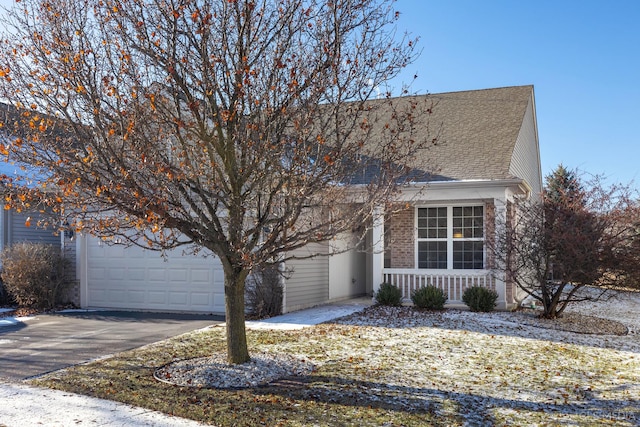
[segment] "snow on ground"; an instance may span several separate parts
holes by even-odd
[[[383,372],[379,381],[406,391],[407,402],[411,398],[418,407],[426,401],[433,402],[441,398],[440,411],[454,410],[463,415],[470,425],[538,425],[545,422],[594,425],[610,422],[616,425],[640,425],[640,334],[640,295],[625,293],[606,301],[577,304],[567,309],[567,316],[575,313],[619,321],[630,330],[625,336],[584,334],[551,329],[542,321],[538,326],[531,315],[526,325],[520,321],[525,314],[498,312],[484,314],[453,310],[419,315],[404,308],[377,308],[343,319],[338,323],[366,326],[360,333],[372,343],[367,352],[363,347],[351,349],[370,366],[369,375],[378,369]],[[585,316],[585,321],[598,321]]]
[[[308,399],[334,397],[338,401],[353,401],[363,405],[392,404],[398,411],[427,411],[441,415],[445,420],[460,419],[462,425],[478,426],[503,425],[640,425],[640,333],[640,294],[623,294],[615,298],[595,303],[579,303],[567,309],[566,317],[585,323],[568,325],[574,329],[592,330],[611,326],[598,318],[614,320],[623,324],[630,332],[624,336],[579,333],[553,329],[559,323],[539,320],[530,313],[516,312],[473,313],[461,310],[447,310],[440,312],[420,312],[408,307],[372,307],[361,312],[311,328],[276,332],[255,349],[268,354],[287,354],[312,363],[316,368],[307,385]],[[218,373],[209,372],[210,378],[216,378]],[[216,380],[211,380],[210,386],[216,386]]]
[[[31,387],[23,384],[5,383],[0,383],[0,426],[12,427],[33,426],[58,426],[62,427],[79,426],[103,426],[198,427],[203,425],[197,422],[167,415],[162,413],[107,400],[92,398],[62,391]]]
[[[297,354],[317,362],[319,371],[350,379],[350,386],[337,391],[345,398],[391,401],[407,410],[426,410],[460,417],[469,425],[556,425],[561,423],[571,425],[640,425],[640,336],[634,332],[640,330],[640,297],[626,294],[619,298],[592,304],[577,304],[570,312],[613,319],[626,325],[632,333],[623,336],[583,334],[550,329],[542,321],[538,326],[530,315],[527,324],[522,323],[521,313],[476,313],[458,310],[419,313],[409,308],[376,307],[336,321],[337,325],[322,325],[295,344],[275,345],[273,349]],[[313,339],[319,331],[324,339]],[[344,370],[346,360],[349,368]]]
[[[19,317],[8,316],[4,317],[0,317],[0,327],[5,326],[11,326],[26,322],[26,321],[31,320],[35,318],[35,316],[25,316]]]
[[[567,309],[567,317],[574,316],[591,328],[600,317],[622,323],[630,332],[625,335],[595,335],[552,329],[549,322],[539,321],[529,314],[500,312],[480,313],[458,310],[447,310],[440,312],[419,312],[407,307],[373,307],[335,321],[300,330],[253,331],[257,338],[253,351],[274,355],[286,354],[312,364],[315,368],[301,392],[305,399],[327,399],[338,402],[351,402],[356,405],[391,407],[396,411],[426,411],[441,416],[443,420],[461,420],[451,425],[485,426],[500,425],[536,426],[544,425],[597,426],[603,425],[640,426],[640,295],[625,293],[605,301],[576,304]],[[225,329],[220,327],[194,333],[223,334]],[[270,364],[261,365],[260,372],[268,371]],[[180,340],[173,340],[176,346],[181,346]]]

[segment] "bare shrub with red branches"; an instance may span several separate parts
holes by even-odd
[[[497,226],[497,238],[490,246],[495,255],[497,265],[526,295],[539,303],[543,309],[543,318],[555,318],[561,316],[566,307],[573,302],[601,298],[611,289],[627,288],[640,289],[640,206],[631,186],[619,185],[605,185],[602,178],[597,176],[585,180],[577,171],[569,171],[561,165],[546,180],[545,188],[541,197],[515,203],[508,221]],[[588,287],[592,291],[584,292]]]

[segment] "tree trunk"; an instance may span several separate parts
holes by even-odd
[[[227,345],[227,361],[231,364],[241,364],[250,361],[247,343],[245,324],[245,281],[248,275],[246,270],[231,268],[225,268],[225,308],[227,331],[226,329]]]

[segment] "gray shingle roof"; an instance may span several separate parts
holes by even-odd
[[[432,110],[432,114],[424,114],[416,119],[415,124],[417,132],[416,136],[431,139],[437,136],[437,145],[421,150],[410,176],[415,176],[417,181],[470,180],[491,180],[516,178],[509,172],[518,135],[522,126],[527,108],[533,97],[533,85],[520,86],[433,94],[395,98],[391,101],[399,108],[403,103],[416,102]],[[5,121],[15,115],[15,109],[0,103],[0,122]],[[380,102],[382,108],[375,113],[382,119],[379,123],[385,123],[384,115],[391,115],[390,109],[385,106],[388,100],[374,100],[366,102],[376,103]],[[363,171],[365,175],[375,174],[375,169],[372,165],[371,170]],[[354,178],[354,182],[367,181],[371,179]],[[424,171],[430,175],[424,179]]]
[[[418,136],[437,137],[437,145],[421,150],[415,167],[431,174],[430,181],[453,180],[491,180],[516,178],[509,172],[516,143],[529,104],[532,100],[533,86],[522,86],[444,93],[398,98],[393,102],[422,101],[433,103],[432,114],[417,119]]]
[[[533,90],[533,86],[521,86],[504,88],[437,94],[429,95],[435,104],[430,122],[431,126],[441,126],[442,130],[438,145],[425,154],[434,161],[434,165],[439,168],[437,174],[454,179],[508,179],[513,177],[509,172],[514,149]]]

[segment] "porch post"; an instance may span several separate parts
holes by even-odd
[[[497,267],[494,259],[492,267],[494,271],[495,289],[498,294],[497,306],[495,307],[499,310],[508,310],[510,305],[508,301],[507,289],[506,282],[505,271],[498,271]],[[507,216],[506,202],[500,199],[494,199],[494,216],[493,225],[494,233],[498,233],[502,231],[499,229],[506,224]],[[495,241],[500,237],[496,234],[491,237]]]
[[[373,213],[372,236],[372,286],[374,295],[377,293],[383,281],[384,255],[384,208],[381,206],[376,206]]]

